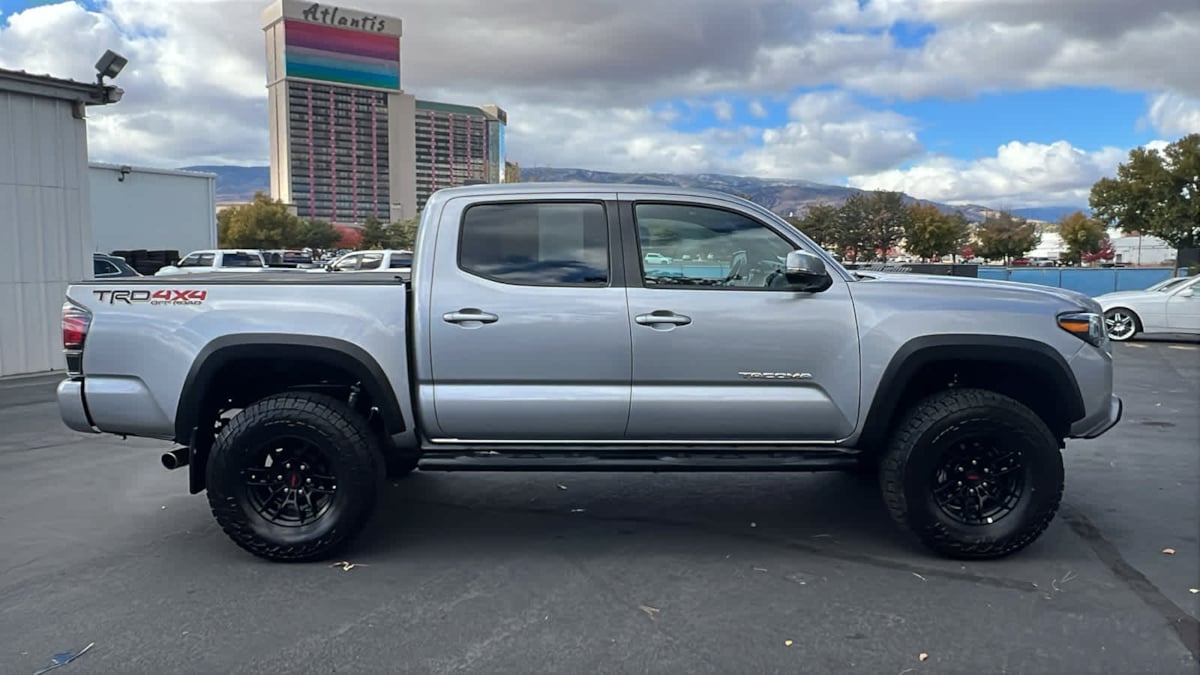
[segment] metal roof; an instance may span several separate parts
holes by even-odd
[[[664,185],[650,185],[626,183],[617,183],[577,182],[564,181],[556,182],[489,183],[473,185],[443,188],[434,193],[430,198],[445,199],[462,196],[476,196],[501,195],[514,193],[529,194],[547,194],[567,192],[584,193],[626,193],[713,197],[727,200],[746,201],[736,195],[712,189]]]
[[[119,102],[124,92],[119,87],[59,78],[44,74],[35,74],[24,71],[12,70],[0,68],[0,91],[10,91],[30,95],[72,101],[80,101],[87,105],[104,105]]]

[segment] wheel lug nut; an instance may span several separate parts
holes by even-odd
[[[307,470],[307,468],[308,468],[306,464],[301,464],[300,467],[301,470]]]
[[[290,469],[292,465],[291,464],[290,462],[286,463],[285,464],[285,468]]]
[[[306,478],[305,480],[306,484],[312,484],[312,479],[310,478]]]
[[[282,480],[283,478],[283,476],[281,475],[277,475],[277,480]]]

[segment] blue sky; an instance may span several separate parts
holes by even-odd
[[[1046,2],[1031,0],[741,0],[737,3],[672,0],[554,3],[537,0],[461,0],[452,6],[440,0],[343,0],[340,5],[404,18],[402,86],[421,98],[474,104],[495,103],[509,111],[508,157],[524,165],[653,172],[717,172],[900,190],[924,199],[1018,206],[1086,205],[1087,190],[1138,146],[1158,147],[1200,128],[1200,40],[1200,3],[1195,0],[1103,0]],[[122,104],[90,113],[90,143],[95,159],[158,166],[266,163],[265,68],[259,15],[269,0],[89,0],[52,2],[0,0],[0,66],[91,80],[91,64],[108,47],[131,58],[118,83],[127,90]]]

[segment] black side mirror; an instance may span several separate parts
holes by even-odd
[[[804,251],[797,250],[787,253],[785,267],[785,276],[788,283],[794,290],[806,292],[822,292],[831,286],[833,281],[821,259],[814,254]]]

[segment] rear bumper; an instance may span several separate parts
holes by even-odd
[[[57,400],[60,416],[65,425],[73,430],[88,433],[100,433],[92,424],[87,410],[83,392],[83,380],[73,378],[62,381],[57,388]]]
[[[1123,413],[1123,401],[1117,396],[1112,394],[1109,405],[1096,413],[1077,422],[1071,427],[1070,438],[1092,439],[1100,436],[1107,432],[1119,422]]]

